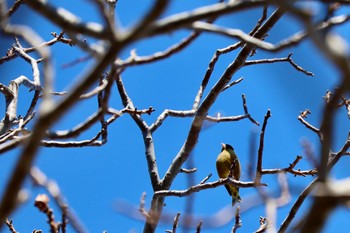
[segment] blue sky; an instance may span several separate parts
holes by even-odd
[[[300,141],[307,138],[317,155],[319,148],[318,138],[297,120],[298,113],[308,108],[312,113],[307,119],[312,125],[319,126],[324,103],[323,97],[326,91],[334,88],[338,81],[338,73],[308,40],[295,47],[276,53],[270,53],[259,50],[253,59],[284,57],[293,51],[293,60],[305,69],[314,73],[314,78],[297,71],[287,63],[268,64],[244,67],[232,79],[245,78],[242,82],[223,93],[209,111],[211,115],[231,116],[243,114],[241,95],[246,94],[249,112],[261,125],[268,108],[272,113],[266,131],[263,168],[283,168],[293,161],[297,155],[305,155]],[[117,212],[117,207],[124,203],[138,207],[142,192],[147,192],[146,203],[147,208],[151,199],[152,191],[147,169],[141,132],[129,115],[124,115],[108,127],[108,143],[101,147],[64,149],[56,148],[41,148],[35,163],[49,178],[56,181],[72,207],[91,232],[142,232],[143,222],[132,219]],[[190,109],[208,64],[216,49],[226,47],[236,41],[230,38],[204,33],[186,49],[168,59],[145,65],[130,67],[122,75],[124,83],[130,97],[138,109],[153,107],[157,111],[143,117],[148,124],[152,123],[164,109],[185,110]],[[208,124],[200,135],[198,143],[192,155],[193,163],[198,170],[193,176],[196,184],[210,173],[214,174],[210,181],[218,179],[215,169],[215,160],[221,149],[221,141],[233,145],[242,163],[242,181],[250,181],[246,170],[249,164],[250,138],[253,133],[257,147],[259,128],[246,119],[238,122]],[[155,147],[159,172],[162,177],[185,140],[192,118],[168,118],[154,134]],[[72,84],[79,81],[79,76],[92,64],[90,60],[68,68],[61,66],[85,55],[78,48],[56,43],[52,48],[56,72],[55,90],[68,92]],[[33,208],[35,195],[44,191],[39,188],[33,188],[28,179],[25,185],[30,195],[28,202],[19,208],[11,217],[17,230],[21,232],[29,232],[35,229],[47,230],[46,217]],[[193,214],[200,219],[207,217],[230,205],[230,198],[223,187],[196,193],[193,198]],[[147,55],[165,49],[188,34],[185,29],[174,33],[144,40],[131,45],[119,55],[123,59],[128,57],[131,49],[136,48],[137,55]],[[50,32],[60,30],[40,16],[31,12],[24,4],[14,16],[11,23],[23,23],[32,27],[46,40],[51,39]],[[121,25],[126,28],[136,22],[150,5],[151,1],[120,1],[117,5],[118,18]],[[92,99],[79,103],[70,110],[67,116],[54,125],[52,129],[69,129],[96,111],[97,101]],[[223,17],[216,24],[240,29],[247,32],[254,26],[261,13],[260,9]],[[31,67],[20,58],[1,65],[1,83],[5,84],[22,74],[31,77]],[[300,30],[298,22],[290,16],[285,16],[270,33],[266,41],[277,42]],[[59,1],[61,5],[87,21],[101,21],[96,10],[89,1],[76,1],[75,5],[68,1]],[[302,190],[313,179],[287,175],[292,196],[291,204],[278,210],[277,226],[283,221],[291,205]],[[0,156],[0,188],[3,189],[20,152],[21,147]],[[259,216],[266,216],[264,208],[260,205],[242,214],[243,227],[240,232],[251,232],[259,228]],[[350,126],[345,110],[341,108],[336,120],[337,129],[334,138],[334,151],[338,150],[345,140]],[[327,228],[339,232],[350,227],[349,221],[342,221],[350,216],[348,210],[338,209]],[[192,9],[216,1],[174,1],[165,15]],[[168,197],[164,212],[174,216],[178,212],[184,213],[187,198]],[[221,56],[207,88],[211,88],[238,52]],[[348,177],[350,161],[346,156],[331,174],[334,179]],[[20,91],[19,114],[24,114],[32,94],[22,87]],[[242,205],[258,200],[258,193],[253,189],[241,189]],[[263,176],[263,181],[269,184],[268,191],[278,197],[277,179],[275,175]],[[186,189],[188,185],[187,174],[179,174],[171,189]],[[110,102],[112,107],[119,109],[123,108],[117,90],[114,86]],[[1,57],[13,43],[13,39],[1,36]],[[202,232],[228,232],[232,226],[232,222],[217,229],[206,228],[204,221]],[[89,139],[100,129],[97,125],[77,139]],[[304,159],[296,167],[305,170],[312,168],[308,160]],[[348,42],[350,35],[344,26],[338,30]],[[158,233],[172,226],[161,224]],[[57,219],[60,214],[56,206],[52,203]],[[306,202],[300,211],[304,212],[310,202]],[[297,219],[304,217],[299,212]],[[4,109],[2,100],[0,109]]]

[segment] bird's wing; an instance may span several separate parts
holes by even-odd
[[[232,193],[229,185],[225,185],[225,187],[228,192],[231,197],[232,195]]]
[[[217,161],[217,165],[216,163],[218,173],[220,178],[227,178],[229,175],[231,167],[231,163],[230,159],[228,159],[223,156],[221,156]],[[229,185],[225,185],[225,187],[227,190],[230,196],[232,196],[232,193],[230,188]]]

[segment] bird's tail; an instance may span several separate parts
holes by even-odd
[[[240,203],[241,202],[241,198],[238,192],[238,191],[237,189],[236,195],[232,195],[232,205],[233,207],[236,203]]]

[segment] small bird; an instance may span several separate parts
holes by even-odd
[[[221,152],[218,156],[216,161],[216,165],[218,176],[221,178],[226,178],[230,175],[230,171],[235,180],[239,180],[240,179],[241,171],[240,163],[236,154],[232,146],[231,145],[222,143],[222,148]],[[232,206],[234,206],[237,202],[241,202],[241,198],[239,194],[239,189],[233,185],[228,184],[224,186],[227,190],[230,196],[232,196]]]

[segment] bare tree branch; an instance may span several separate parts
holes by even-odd
[[[246,61],[245,64],[247,66],[252,65],[269,63],[284,62],[289,62],[296,70],[301,72],[305,74],[306,75],[310,76],[314,76],[315,75],[311,72],[306,70],[300,66],[298,65],[291,59],[292,53],[290,53],[287,57],[283,58],[278,58],[266,59],[256,60]]]
[[[63,196],[63,195],[58,185],[55,181],[51,180],[49,180],[46,176],[40,169],[36,167],[32,167],[29,174],[34,184],[45,188],[50,194],[54,199],[56,203],[60,208],[62,212],[62,213],[66,214],[69,220],[69,222],[72,226],[77,232],[82,233],[87,232],[86,228],[77,215],[70,209],[68,209],[68,205],[65,200],[67,199]],[[65,224],[65,221],[62,222]]]
[[[271,113],[270,110],[268,110],[264,118],[264,120],[260,134],[260,142],[258,151],[258,155],[256,171],[255,178],[255,182],[259,183],[261,182],[262,172],[262,162],[263,158],[264,140],[265,132],[268,119],[271,117]]]
[[[293,163],[290,163],[290,165],[288,167],[279,169],[280,168],[274,169],[262,169],[261,171],[261,175],[268,174],[277,174],[283,172],[288,172],[294,175],[295,176],[304,176],[310,175],[312,176],[317,175],[317,171],[318,170],[314,169],[303,171],[299,169],[297,170],[293,169],[302,158],[302,156],[297,156]]]
[[[155,197],[162,196],[175,196],[182,197],[190,195],[194,193],[194,192],[198,192],[204,190],[218,187],[227,184],[232,184],[236,186],[241,188],[245,188],[261,186],[267,186],[267,184],[263,183],[247,182],[237,181],[230,177],[227,178],[218,180],[218,181],[206,183],[201,183],[197,185],[192,186],[185,190],[164,190],[156,191],[154,194]]]

